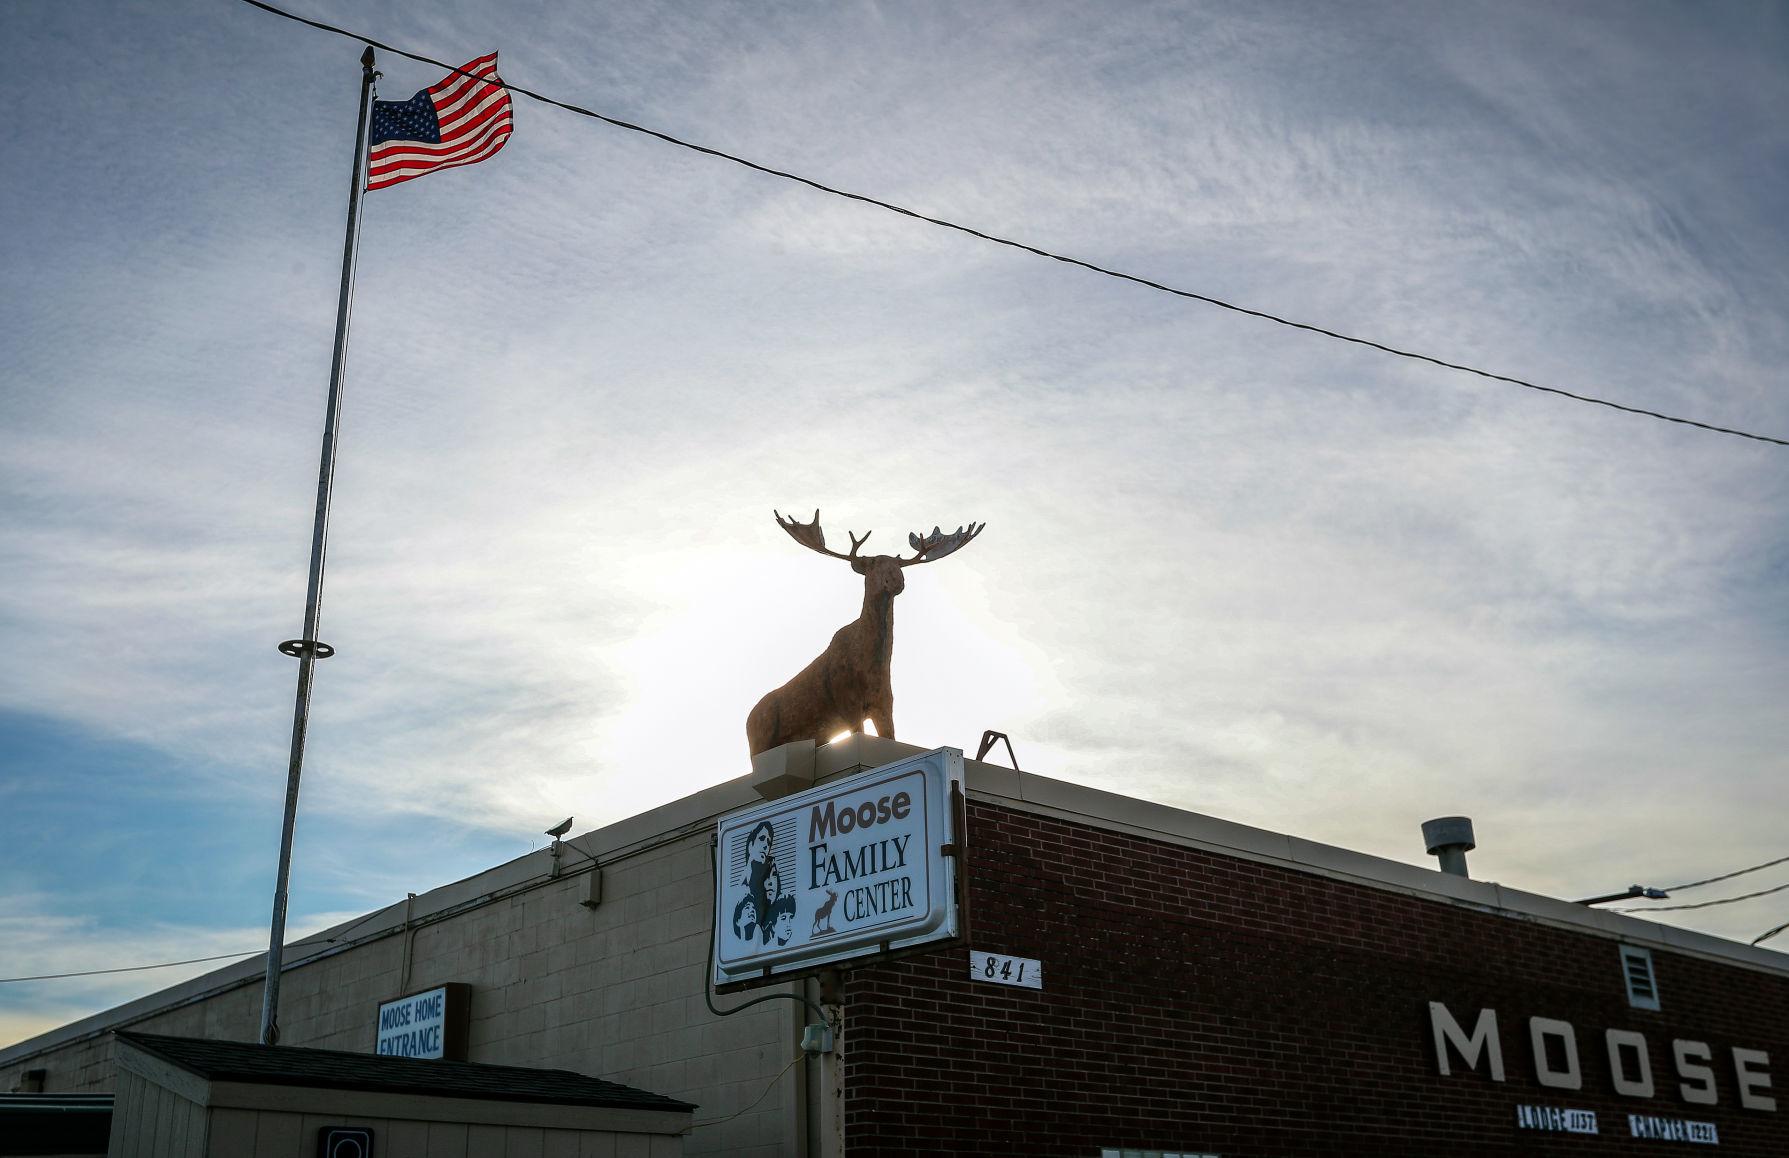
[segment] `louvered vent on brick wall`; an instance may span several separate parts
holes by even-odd
[[[1650,950],[1634,946],[1621,946],[1620,954],[1629,1003],[1633,1007],[1655,1011],[1661,1009]]]

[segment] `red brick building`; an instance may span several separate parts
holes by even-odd
[[[842,1030],[831,1052],[804,1056],[799,1043],[812,1014],[791,1000],[718,1017],[707,1008],[715,818],[758,801],[920,753],[914,746],[862,736],[832,746],[766,754],[753,773],[321,933],[289,949],[281,1019],[284,1044],[372,1052],[379,1003],[435,985],[459,984],[469,993],[466,1060],[575,1071],[698,1105],[682,1152],[826,1157],[945,1153],[1077,1158],[1132,1154],[1278,1158],[1324,1155],[1789,1155],[1789,957],[1768,950],[981,763],[966,761],[966,935],[960,942],[769,987],[832,1005]],[[52,1094],[112,1089],[114,1029],[244,1041],[256,1036],[261,963],[253,959],[0,1051],[0,1092],[29,1080]],[[992,956],[1042,972],[1038,989],[970,975]],[[380,1158],[410,1154],[391,1138]],[[726,1010],[750,995],[714,998]]]
[[[1350,858],[1310,846],[1312,865],[1250,856],[1006,801],[982,800],[969,807],[971,938],[975,949],[1043,961],[1043,990],[975,984],[959,951],[943,951],[850,972],[844,995],[851,1030],[843,1097],[852,1154],[958,1153],[1087,1156],[1114,1149],[1247,1156],[1510,1154],[1652,1154],[1696,1143],[1659,1137],[1710,1123],[1722,1154],[1789,1155],[1789,1118],[1778,1112],[1768,1059],[1789,1060],[1789,984],[1778,955],[1686,936],[1629,918],[1359,857],[1354,880],[1337,871]],[[1655,1010],[1635,1005],[1626,957],[1650,960]],[[1562,1110],[1594,1111],[1597,1134],[1565,1132]],[[1464,1050],[1486,1009],[1492,1010],[1497,1040]],[[1534,1058],[1531,1019],[1543,1019],[1541,1063]],[[1566,1023],[1577,1058],[1568,1068],[1564,1032],[1547,1023]],[[1680,1068],[1673,1043],[1692,1043]]]

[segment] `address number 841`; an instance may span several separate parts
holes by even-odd
[[[1039,960],[970,950],[969,955],[969,976],[972,981],[1042,989],[1042,966]]]

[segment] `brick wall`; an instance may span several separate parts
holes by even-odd
[[[846,1127],[851,1158],[907,1152],[1093,1156],[1108,1146],[1282,1158],[1307,1155],[1662,1154],[1673,1150],[1763,1156],[1789,1155],[1789,978],[1654,948],[1660,1012],[1629,1007],[1615,940],[976,802],[969,807],[971,947],[1042,961],[1043,991],[970,982],[961,947],[851,971],[847,976]],[[1507,1079],[1499,1084],[1455,1058],[1451,1076],[1437,1070],[1428,1002],[1442,1001],[1469,1032],[1483,1007],[1496,1009]],[[1584,1088],[1568,1092],[1536,1083],[1527,1023],[1535,1016],[1566,1020],[1575,1026]],[[1646,1037],[1656,1096],[1646,1100],[1614,1094],[1604,1051],[1605,1029],[1635,1029]],[[1692,1038],[1712,1046],[1719,1105],[1693,1106],[1679,1098],[1671,1039]],[[1733,1045],[1770,1052],[1779,1112],[1743,1110],[1728,1052]],[[1720,1148],[1629,1137],[1629,1112],[1716,1123]],[[1596,1110],[1601,1130],[1595,1138],[1515,1128],[1518,1104]]]

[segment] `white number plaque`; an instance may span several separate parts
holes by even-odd
[[[969,975],[972,980],[1038,989],[1042,989],[1042,972],[1041,961],[1025,958],[981,952],[972,950],[969,954]]]

